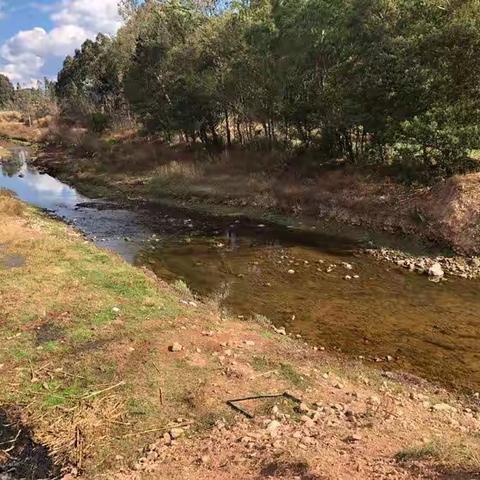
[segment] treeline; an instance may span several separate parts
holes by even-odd
[[[114,39],[100,34],[95,41],[87,41],[73,56],[67,58],[59,75],[56,90],[65,116],[87,118],[93,129],[102,130],[112,123],[128,119],[140,122],[146,131],[156,133],[168,140],[180,137],[189,142],[201,142],[208,146],[259,145],[265,148],[286,148],[315,149],[320,158],[341,159],[350,163],[401,164],[449,174],[465,169],[473,150],[480,148],[480,0],[242,0],[230,4],[184,0],[149,0],[142,2],[124,0],[121,5],[126,21]]]
[[[0,111],[4,110],[17,111],[24,115],[26,123],[33,127],[33,122],[56,112],[56,104],[55,87],[54,83],[45,78],[43,82],[38,82],[37,87],[23,88],[18,84],[15,88],[7,76],[0,74]]]

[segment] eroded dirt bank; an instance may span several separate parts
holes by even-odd
[[[5,411],[21,410],[22,423],[32,432],[32,441],[48,450],[46,454],[64,468],[64,478],[217,479],[362,479],[380,478],[417,479],[476,478],[480,470],[479,451],[480,406],[477,395],[460,396],[410,375],[378,370],[310,346],[266,324],[223,316],[215,304],[202,304],[180,285],[177,290],[85,241],[70,228],[48,218],[4,193],[0,194],[0,298],[0,330],[4,340],[0,355],[0,403]],[[17,437],[15,426],[0,448],[0,473],[7,478],[22,478],[11,468]],[[251,419],[228,406],[227,400],[284,392],[293,396],[253,400],[240,405],[255,416]],[[10,257],[22,258],[22,262],[9,263]]]

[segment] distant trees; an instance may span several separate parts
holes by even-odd
[[[8,78],[4,75],[0,74],[0,108],[3,108],[13,100],[15,91],[14,87]]]
[[[87,41],[73,56],[67,58],[59,75],[56,91],[65,111],[100,113],[108,118],[133,113],[148,131],[158,133],[168,139],[181,135],[185,140],[210,145],[253,144],[268,148],[314,148],[326,158],[341,158],[350,163],[398,164],[451,173],[463,167],[472,148],[480,148],[480,0],[238,0],[227,7],[225,2],[193,0],[123,0],[120,5],[126,22],[114,39],[101,35],[94,41]]]
[[[54,83],[46,78],[42,81],[38,81],[36,87],[22,88],[18,83],[15,88],[5,75],[0,75],[0,110],[12,110],[23,114],[25,122],[32,126],[34,121],[52,114],[56,111],[56,99],[54,89]]]

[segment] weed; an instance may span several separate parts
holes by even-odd
[[[297,387],[302,388],[306,387],[307,382],[303,376],[299,373],[296,370],[292,365],[283,362],[280,366],[279,372],[284,379],[289,383]]]

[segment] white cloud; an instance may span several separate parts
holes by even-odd
[[[0,20],[4,19],[6,16],[6,1],[4,0],[0,0]]]
[[[88,31],[100,32],[112,34],[116,32],[121,23],[118,11],[118,0],[63,0],[58,11],[52,14],[52,20],[59,25],[74,25],[79,26]]]
[[[100,32],[114,35],[122,23],[117,9],[117,0],[63,0],[53,5],[50,17],[54,26],[49,32],[40,27],[25,31],[20,31],[0,46],[0,72],[10,77],[11,81],[30,85],[35,79],[42,77],[42,68],[53,59],[60,59],[73,52],[88,38],[93,39]],[[2,0],[0,0],[0,11],[1,13]]]

